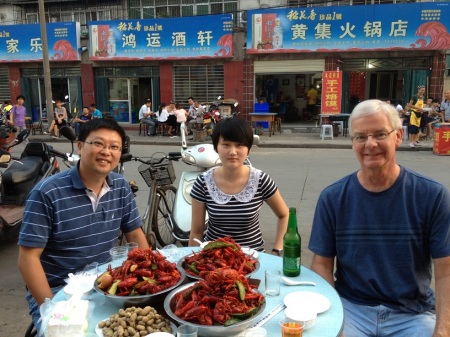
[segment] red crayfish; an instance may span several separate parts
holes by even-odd
[[[184,268],[188,274],[205,278],[205,275],[209,272],[221,268],[229,268],[237,270],[241,274],[248,274],[252,272],[256,269],[255,263],[258,261],[251,256],[244,253],[241,249],[240,245],[235,242],[231,237],[223,237],[209,243],[198,253],[193,253],[193,255],[186,256],[184,260]]]
[[[106,294],[121,296],[128,296],[150,294],[157,293],[174,285],[180,280],[181,275],[177,268],[175,263],[170,262],[160,253],[149,248],[150,249],[135,249],[128,254],[128,258],[124,261],[120,267],[113,269],[110,264],[105,272],[97,279],[98,287],[103,290]]]
[[[262,294],[253,290],[244,275],[238,273],[236,270],[227,268],[219,268],[207,274],[204,280],[199,281],[183,291],[176,294],[176,301],[175,314],[182,319],[196,324],[209,325],[218,324],[227,326],[254,315],[265,300]]]

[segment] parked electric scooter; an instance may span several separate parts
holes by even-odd
[[[27,196],[33,187],[38,183],[49,176],[60,172],[57,156],[68,162],[69,156],[54,149],[46,143],[30,142],[26,146],[19,158],[9,157],[12,162],[2,175],[0,207],[0,241],[16,239],[19,232],[26,200]],[[24,130],[17,135],[17,141],[6,149],[8,151],[13,147],[21,143],[29,135],[29,130]],[[64,136],[69,135],[71,128],[67,128],[64,132],[62,127],[61,131]]]

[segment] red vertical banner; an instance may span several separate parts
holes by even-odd
[[[341,113],[342,87],[342,83],[343,71],[324,71],[322,74],[322,90],[321,113],[324,114],[337,114]]]

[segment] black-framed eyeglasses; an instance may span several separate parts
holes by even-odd
[[[357,143],[366,143],[368,139],[370,136],[374,139],[378,141],[382,141],[388,138],[389,135],[397,129],[394,129],[389,132],[387,131],[382,131],[371,134],[366,134],[368,135],[362,134],[357,134],[351,137],[351,140],[356,142]]]
[[[121,152],[122,149],[123,148],[118,145],[107,145],[100,141],[96,141],[88,142],[90,141],[85,141],[85,143],[86,143],[93,146],[96,150],[108,149],[112,152],[118,153],[116,152]]]

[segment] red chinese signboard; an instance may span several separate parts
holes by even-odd
[[[434,140],[433,153],[439,155],[450,155],[450,123],[441,123],[439,124],[435,124],[434,129]]]
[[[343,71],[324,71],[322,74],[322,89],[321,112],[323,114],[337,114],[341,113],[342,84]]]

